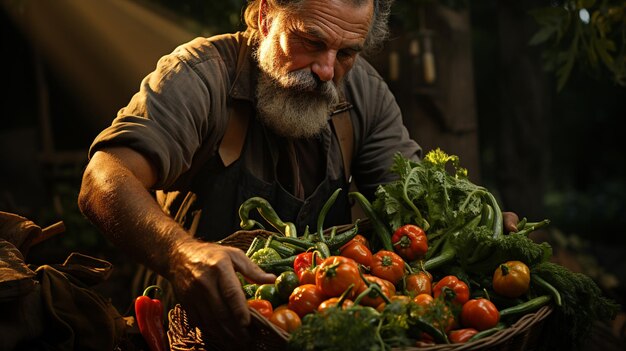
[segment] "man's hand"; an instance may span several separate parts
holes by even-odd
[[[504,227],[505,232],[517,232],[517,225],[519,221],[519,218],[517,214],[513,212],[502,212],[503,221]]]
[[[203,242],[190,238],[174,248],[170,265],[170,280],[178,298],[193,322],[203,330],[213,330],[212,336],[224,336],[226,345],[233,345],[233,349],[243,349],[245,345],[237,345],[245,342],[247,336],[245,328],[249,325],[251,317],[241,285],[236,273],[238,272],[251,281],[258,283],[273,283],[276,278],[273,274],[266,273],[255,264],[249,260],[241,249]]]
[[[247,258],[243,251],[235,248],[202,242],[192,237],[170,217],[165,214],[148,191],[157,179],[156,172],[149,159],[129,148],[107,148],[95,153],[85,171],[78,202],[81,210],[116,246],[133,255],[148,267],[167,278],[174,288],[177,297],[195,324],[206,330],[210,328],[216,331],[215,335],[229,338],[225,344],[239,350],[244,349],[236,343],[243,340],[244,327],[250,323],[250,315],[240,282],[235,272],[239,272],[252,281],[263,283],[274,282],[275,276],[264,272]]]

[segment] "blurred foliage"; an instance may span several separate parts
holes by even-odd
[[[615,83],[621,86],[626,86],[626,0],[570,0],[566,1],[551,1],[549,6],[538,8],[530,12],[540,27],[530,41],[530,45],[545,45],[543,56],[545,64],[545,68],[556,73],[558,79],[557,90],[561,91],[568,80],[572,71],[576,65],[589,75],[600,78],[607,73]]]
[[[398,12],[404,13],[404,17],[405,16],[410,19],[411,17],[411,11],[419,7],[426,6],[434,4],[440,4],[444,6],[459,10],[466,8],[469,4],[468,0],[396,0],[393,6]]]
[[[48,178],[48,196],[51,200],[50,205],[43,207],[36,218],[29,218],[42,228],[62,220],[66,228],[64,232],[39,245],[35,246],[29,255],[31,263],[39,263],[62,262],[68,254],[75,251],[100,257],[108,256],[110,252],[115,250],[112,244],[83,216],[78,207],[77,201],[80,185],[81,173],[80,169],[70,168],[59,170],[55,170],[54,175]]]
[[[195,0],[188,0],[184,1],[176,0],[142,0],[142,1],[164,7],[169,10],[186,19],[190,19],[196,22],[200,28],[204,28],[201,32],[207,32],[210,34],[215,34],[235,31],[245,29],[244,22],[242,18],[244,7],[247,2],[246,0],[223,0],[217,1]]]
[[[626,0],[553,0],[540,7],[530,11],[529,15],[533,17],[540,28],[530,40],[529,45],[542,45],[545,69],[555,72],[557,79],[557,91],[562,91],[570,76],[573,69],[577,67],[591,77],[603,79],[608,75],[610,80],[621,86],[626,86]],[[457,10],[466,9],[469,4],[467,0],[405,0],[395,2],[393,13],[396,24],[406,30],[420,30],[424,18],[423,9],[435,3]]]
[[[393,5],[392,10],[391,23],[395,26],[410,31],[420,30],[425,25],[424,21],[425,11],[426,8],[435,4],[440,4],[455,10],[461,10],[468,7],[468,0],[401,0],[403,1],[396,0]]]
[[[577,233],[605,243],[621,244],[621,234],[615,231],[626,226],[626,217],[622,214],[626,213],[626,204],[624,200],[626,196],[626,183],[613,181],[610,182],[592,184],[588,191],[582,192],[575,189],[570,189],[547,192],[544,197],[547,215],[553,222],[557,223],[559,228],[566,232]]]
[[[84,249],[93,250],[107,244],[106,240],[97,231],[82,215],[78,208],[76,199],[78,198],[79,185],[65,181],[58,181],[51,185],[53,204],[49,211],[43,214],[44,221],[52,221],[62,219],[67,229],[63,235],[62,245],[67,249],[70,250]]]

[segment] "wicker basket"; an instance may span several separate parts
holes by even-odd
[[[169,324],[169,328],[167,333],[171,351],[221,351],[230,348],[221,345],[219,339],[209,335],[205,337],[199,329],[190,325],[185,311],[177,304],[168,314]],[[274,325],[261,315],[255,310],[251,308],[251,323],[249,329],[249,333],[254,336],[254,341],[253,350],[265,351],[278,350],[285,350],[287,345],[289,334]]]
[[[524,351],[537,349],[541,338],[542,326],[546,319],[552,313],[552,307],[548,305],[541,308],[537,311],[523,316],[510,327],[499,331],[490,336],[475,341],[462,344],[453,344],[439,345],[422,348],[409,348],[404,350],[437,351],[467,351],[471,350],[492,351]]]
[[[523,351],[535,349],[540,341],[543,323],[553,310],[550,306],[544,306],[537,311],[523,316],[510,327],[497,332],[490,336],[469,343],[440,345],[425,347],[412,347],[393,350],[424,351],[460,351],[473,350]],[[199,329],[189,324],[186,313],[180,305],[176,305],[168,314],[169,320],[168,336],[171,350],[175,351],[204,350],[210,350],[215,351],[227,349],[224,345],[220,345],[218,335],[202,335]],[[255,343],[253,350],[265,351],[272,350],[286,350],[289,334],[274,325],[256,311],[251,308],[251,316],[250,335],[254,335]],[[264,230],[254,230],[252,231],[239,231],[220,241],[222,245],[237,247],[246,251],[256,236],[268,237],[272,233]],[[347,225],[341,227],[338,232],[346,230],[353,226]]]
[[[524,351],[536,349],[541,338],[542,326],[546,318],[551,314],[552,310],[551,306],[544,306],[536,312],[525,315],[510,327],[485,338],[468,343],[439,345],[420,348],[412,347],[393,350],[420,351],[468,351],[472,350],[491,351]],[[169,313],[169,326],[168,335],[171,351],[205,350],[216,351],[225,349],[213,338],[209,337],[204,338],[198,328],[190,326],[185,311],[177,304]],[[289,334],[275,326],[255,310],[251,310],[252,318],[250,329],[250,334],[255,336],[254,350],[264,351],[273,350],[286,350]]]

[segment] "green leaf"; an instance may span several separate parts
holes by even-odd
[[[578,0],[576,8],[579,9],[588,9],[594,6],[596,2],[596,0]]]
[[[453,244],[456,249],[458,259],[464,267],[465,270],[474,274],[492,274],[496,267],[503,262],[510,260],[519,260],[524,262],[531,267],[547,261],[552,255],[552,249],[550,245],[546,243],[537,244],[525,235],[512,234],[494,238],[491,229],[483,226],[480,226],[470,231],[465,231],[460,234],[454,239]],[[479,259],[468,263],[468,259],[474,255],[477,250],[485,252],[484,256]]]
[[[578,46],[578,39],[579,35],[577,34],[568,50],[568,51],[558,54],[558,60],[564,63],[558,68],[556,73],[558,78],[557,87],[557,91],[561,91],[568,79],[570,75],[574,65],[576,57]]]
[[[459,156],[445,154],[440,148],[429,152],[419,164],[406,159],[399,154],[395,155],[392,171],[399,176],[397,180],[381,186],[377,189],[373,207],[381,217],[394,230],[400,226],[408,223],[412,223],[425,227],[428,232],[435,232],[441,229],[459,226],[479,214],[482,209],[483,199],[479,196],[471,197],[464,208],[460,207],[479,187],[467,180],[467,170],[459,165]],[[404,192],[406,188],[406,198]]]
[[[562,23],[564,18],[568,17],[569,15],[568,11],[561,7],[542,7],[529,11],[529,13],[535,20],[539,25],[544,26],[559,27]]]
[[[529,45],[533,46],[541,44],[549,40],[552,35],[557,32],[557,28],[555,27],[549,27],[547,26],[542,28],[537,32],[536,32],[530,40]]]
[[[562,306],[556,309],[554,314],[550,317],[551,321],[544,326],[546,330],[551,336],[550,340],[546,340],[546,349],[577,349],[591,334],[594,321],[605,321],[613,319],[619,310],[619,305],[603,296],[601,290],[591,278],[581,273],[575,273],[560,265],[550,262],[544,262],[531,269],[531,274],[537,274],[552,285],[560,292],[563,302]]]
[[[613,51],[610,49],[615,47],[615,44],[611,40],[607,39],[601,40],[603,39],[599,39],[594,41],[594,46],[595,52],[599,55],[603,63],[609,68],[613,67],[614,62],[614,58],[610,55],[609,51]]]
[[[596,66],[598,61],[598,56],[596,52],[596,49],[592,48],[586,50],[587,55],[588,59],[592,66]],[[597,40],[595,40],[592,36],[590,45],[593,47],[597,45],[596,44]]]

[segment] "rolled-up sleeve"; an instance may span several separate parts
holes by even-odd
[[[157,172],[157,182],[153,188],[161,189],[173,184],[180,175],[189,169],[195,153],[204,142],[218,142],[226,121],[224,113],[227,87],[227,74],[223,63],[210,45],[198,39],[178,48],[172,53],[163,57],[158,61],[156,69],[142,80],[139,91],[132,97],[128,105],[120,109],[112,124],[96,137],[89,150],[89,158],[99,149],[114,146],[125,146],[133,149],[148,158]]]

